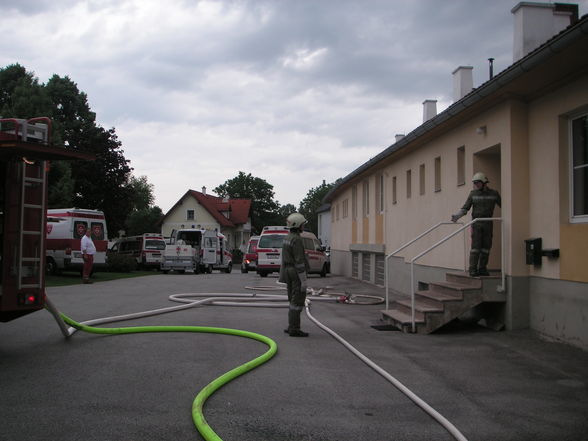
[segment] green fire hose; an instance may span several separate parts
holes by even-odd
[[[263,335],[247,331],[225,328],[193,326],[151,326],[108,328],[100,328],[84,325],[73,320],[63,314],[59,313],[64,322],[76,329],[95,334],[120,334],[166,332],[189,332],[210,333],[231,335],[253,339],[266,344],[269,348],[264,354],[229,371],[212,381],[201,390],[195,398],[192,405],[192,416],[195,426],[206,441],[223,441],[209,425],[203,415],[203,407],[205,402],[213,393],[224,385],[237,377],[242,375],[271,359],[277,353],[277,344],[271,339]]]

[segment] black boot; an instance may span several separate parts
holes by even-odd
[[[489,254],[487,253],[482,252],[480,255],[479,264],[478,275],[481,276],[488,276],[490,275],[487,269],[487,266],[489,258]]]
[[[478,262],[480,254],[481,253],[472,250],[470,253],[469,264],[469,268],[468,272],[471,277],[476,277],[479,275],[478,270]]]
[[[288,334],[292,337],[308,337],[309,335],[309,334],[299,329],[297,330],[291,330]]]

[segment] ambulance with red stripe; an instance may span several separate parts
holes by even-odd
[[[283,226],[265,226],[262,231],[257,247],[258,261],[256,273],[265,278],[269,273],[279,272],[281,263],[281,259],[282,245],[285,238],[289,233],[288,227]],[[325,277],[328,271],[328,260],[325,252],[325,248],[321,246],[320,242],[314,234],[310,232],[304,231],[301,234],[306,256],[310,267],[309,274],[320,274],[321,277]]]
[[[89,227],[91,231],[91,237],[97,250],[94,256],[94,268],[104,267],[106,263],[106,253],[108,245],[106,223],[103,211],[73,208],[47,210],[46,239],[46,272],[55,274],[62,270],[81,270],[83,265],[82,254],[80,250],[81,240]]]

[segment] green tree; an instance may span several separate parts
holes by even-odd
[[[273,186],[263,179],[255,177],[250,174],[239,171],[238,175],[234,178],[226,181],[213,190],[216,194],[222,197],[251,199],[252,203],[251,210],[251,215],[252,227],[255,232],[259,233],[264,226],[273,224],[273,219],[275,219],[280,205],[274,199],[274,195]]]
[[[75,206],[86,208],[103,210],[106,216],[109,231],[114,232],[124,228],[126,219],[131,210],[132,189],[128,185],[132,169],[124,155],[121,143],[118,139],[114,128],[107,130],[95,123],[95,113],[91,111],[85,92],[80,92],[76,84],[67,76],[62,78],[53,74],[46,86],[47,93],[51,100],[53,108],[53,121],[61,136],[63,143],[73,148],[91,152],[97,157],[95,161],[73,161],[71,167],[74,184],[73,202]]]
[[[157,206],[144,208],[131,212],[128,217],[126,223],[126,232],[127,236],[139,235],[145,233],[159,232],[161,228],[160,221],[163,216],[161,208]]]
[[[30,118],[38,116],[51,116],[51,102],[43,85],[39,84],[38,80],[33,73],[27,72],[25,68],[18,64],[14,64],[0,70],[0,115],[5,118]]]
[[[304,199],[300,203],[299,211],[304,215],[308,222],[307,230],[308,229],[313,232],[317,232],[318,228],[318,216],[316,212],[317,210],[322,204],[323,199],[326,195],[335,185],[335,183],[326,184],[324,180],[323,183],[317,187],[311,188]]]
[[[53,75],[45,85],[39,83],[38,79],[21,65],[14,64],[0,70],[0,113],[3,117],[26,118],[41,116],[50,117],[53,122],[52,139],[54,144],[64,144],[72,148],[92,152],[97,158],[93,161],[68,161],[64,163],[53,162],[49,174],[49,197],[50,207],[75,205],[84,208],[93,208],[103,210],[106,216],[109,230],[114,231],[123,228],[127,217],[132,209],[134,187],[129,185],[131,168],[113,128],[106,130],[95,123],[96,115],[91,111],[86,94],[78,90],[77,86],[70,78]]]
[[[147,176],[143,175],[137,178],[131,175],[128,185],[131,195],[131,204],[133,209],[140,210],[150,208],[153,204],[155,199],[154,197],[153,190],[154,186],[148,182]]]

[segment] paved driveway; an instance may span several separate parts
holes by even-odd
[[[214,378],[264,352],[266,347],[258,342],[237,337],[208,334],[144,334],[117,336],[98,336],[79,332],[66,341],[48,312],[41,311],[0,326],[0,440],[120,441],[201,440],[191,420],[191,404],[196,394]],[[530,331],[496,332],[471,325],[452,325],[429,337],[372,329],[382,307],[313,302],[312,313],[450,420],[470,440],[588,440],[588,353],[563,345],[541,341]],[[309,338],[292,338],[283,333],[287,314],[286,309],[207,306],[108,326],[159,325],[193,325],[237,328],[262,333],[278,342],[278,354],[266,364],[226,385],[210,398],[205,407],[206,420],[224,441],[316,441],[453,440],[441,426],[329,335],[303,317],[303,329],[311,333]],[[166,299],[170,294],[192,292],[245,292],[244,286],[273,284],[276,279],[241,273],[223,274],[216,272],[209,275],[156,275],[133,279],[48,289],[48,295],[60,310],[79,321],[175,305]],[[382,295],[381,289],[342,277],[311,277],[308,285],[315,287],[330,285],[350,292]]]

